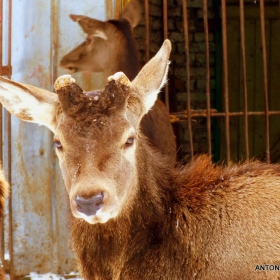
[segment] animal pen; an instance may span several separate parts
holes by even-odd
[[[140,59],[143,64],[157,52],[165,37],[172,41],[172,50],[169,80],[160,97],[167,106],[177,139],[179,160],[191,160],[196,153],[207,153],[212,156],[214,161],[228,164],[232,161],[246,160],[255,157],[268,162],[277,162],[280,158],[280,131],[279,127],[280,111],[279,85],[280,81],[280,40],[278,35],[280,28],[279,12],[280,4],[278,0],[264,1],[244,0],[142,0],[143,18],[140,25],[134,29],[140,52]],[[34,124],[24,123],[10,116],[5,110],[1,110],[1,157],[7,177],[12,189],[7,206],[6,216],[2,224],[1,255],[5,268],[13,279],[33,272],[42,273],[51,272],[63,275],[76,270],[76,263],[68,242],[69,235],[67,198],[52,145],[52,135],[44,128],[34,128]],[[2,0],[0,9],[1,17],[1,75],[17,81],[52,90],[54,80],[65,72],[57,66],[60,58],[73,47],[73,41],[78,42],[85,37],[78,27],[67,17],[71,13],[82,14],[102,20],[117,17],[127,1],[68,1]],[[100,88],[105,84],[100,74],[73,74],[80,85],[85,89]]]

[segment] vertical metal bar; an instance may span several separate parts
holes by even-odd
[[[1,15],[0,24],[0,31],[1,35],[0,36],[1,36],[0,45],[0,58],[1,68],[3,65],[3,0],[0,0],[0,11]],[[1,106],[2,108],[2,105]]]
[[[266,46],[265,27],[264,0],[260,0],[260,11],[261,31],[262,48],[263,60],[263,76],[264,90],[265,110],[265,123],[266,143],[266,160],[269,164],[270,160],[270,150],[269,123],[269,115],[268,98],[268,94],[267,73],[267,55]]]
[[[53,85],[58,75],[57,72],[58,52],[58,46],[59,42],[58,33],[58,1],[56,0],[52,0],[52,10],[51,21],[52,19],[51,41],[52,47],[51,45],[52,57],[50,65],[50,70],[52,74],[51,77],[51,82],[50,80],[51,85]]]
[[[112,2],[114,1],[110,0],[106,0],[106,19],[110,19],[115,18],[114,2],[113,4]]]
[[[11,144],[12,140],[11,133],[11,117],[10,113],[7,112],[7,118],[8,124],[7,122],[8,132],[8,180],[11,189],[9,199],[9,242],[10,264],[10,279],[13,280],[14,278],[14,264],[13,243],[13,219],[12,212],[13,214],[12,199],[12,153]],[[9,0],[8,15],[8,66],[11,70],[11,51],[12,29],[12,0]],[[9,78],[11,78],[11,71],[9,71],[8,79]]]
[[[210,105],[210,67],[209,46],[209,41],[208,20],[208,13],[207,0],[203,0],[203,13],[204,23],[205,43],[205,47],[206,67],[206,102],[207,110],[206,108],[207,120],[207,136],[208,150],[208,154],[210,157],[212,153],[211,138],[211,126]]]
[[[243,75],[243,82],[244,112],[244,128],[245,142],[245,146],[246,160],[249,160],[249,146],[248,125],[248,108],[247,87],[247,83],[246,62],[246,57],[245,38],[245,34],[244,13],[244,0],[240,0],[240,6],[239,4],[240,10],[240,24],[241,44],[242,61]]]
[[[187,100],[187,107],[188,127],[189,136],[190,154],[192,160],[193,158],[194,152],[193,148],[192,129],[191,122],[192,124],[191,113],[191,108],[190,89],[190,67],[189,62],[190,64],[189,45],[189,38],[188,29],[189,31],[188,25],[187,6],[187,1],[183,0],[183,16],[184,28],[185,42],[186,62],[186,80]]]
[[[59,39],[58,32],[59,28],[58,24],[59,20],[58,18],[59,6],[58,0],[52,0],[51,14],[52,26],[51,31],[52,57],[50,63],[50,70],[52,74],[50,77],[51,81],[52,87],[58,75],[57,67],[58,69],[58,51]],[[59,270],[59,265],[58,242],[56,242],[57,238],[57,218],[55,194],[55,157],[52,156],[50,164],[52,165],[51,172],[51,186],[50,199],[52,207],[51,210],[52,220],[51,218],[52,224],[51,223],[52,229],[51,234],[52,232],[53,246],[52,250],[53,258],[53,267],[56,271]],[[52,140],[49,145],[53,146]]]
[[[228,69],[227,48],[227,37],[226,16],[226,0],[221,0],[222,11],[222,36],[223,56],[223,81],[224,79],[223,87],[224,95],[225,117],[225,121],[226,151],[227,151],[226,158],[226,163],[229,164],[230,160],[230,141],[229,120],[229,112],[228,91]]]
[[[120,11],[121,13],[123,9],[130,0],[121,0],[121,7]]]
[[[8,23],[8,65],[9,71],[8,78],[11,79],[11,73],[12,75],[11,66],[11,48],[12,32],[12,0],[9,0],[9,5],[8,10],[9,8]]]
[[[115,16],[116,19],[119,19],[120,11],[120,1],[122,0],[116,0],[116,3]]]
[[[0,65],[2,68],[3,64],[3,18],[3,0],[1,0],[0,3],[0,14],[1,18],[0,23]],[[4,255],[5,251],[4,234],[4,218],[2,215],[0,218],[1,242],[0,253],[1,262],[2,260],[3,264],[4,266]],[[3,166],[3,114],[2,112],[3,108],[1,103],[0,106],[0,141],[1,145],[0,152],[0,157],[1,163]]]
[[[163,0],[163,15],[164,33],[164,39],[167,39],[168,37],[168,12],[167,14],[168,5],[167,0]],[[169,90],[168,81],[165,85],[165,105],[168,111],[169,112],[170,112],[169,99]]]
[[[150,38],[149,29],[150,28],[149,21],[149,1],[147,0],[145,0],[145,28],[146,26],[145,31],[146,31],[145,36],[146,53],[146,61],[149,61],[150,57],[149,48],[150,50],[149,41],[149,36]]]

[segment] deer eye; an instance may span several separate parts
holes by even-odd
[[[134,137],[131,137],[127,138],[127,140],[125,144],[125,147],[128,147],[133,145],[134,143],[135,138]]]
[[[62,150],[62,145],[60,141],[58,140],[54,140],[54,144],[55,146],[58,150]]]

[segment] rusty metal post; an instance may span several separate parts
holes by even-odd
[[[51,15],[52,27],[51,31],[52,55],[50,66],[51,73],[50,78],[51,79],[50,84],[53,85],[58,76],[58,55],[59,37],[58,32],[59,34],[59,14],[58,16],[59,8],[59,0],[52,0]],[[54,180],[55,176],[55,157],[51,157],[51,176],[50,189],[51,187],[50,196],[50,200],[52,205],[56,205],[55,196],[55,184]],[[57,217],[55,207],[52,207],[51,212],[52,210],[52,237],[54,241],[58,238],[56,236],[58,224],[57,226]],[[58,243],[54,242],[53,245],[52,251],[54,258],[53,264],[55,268],[55,270],[59,270],[58,253]],[[52,143],[51,144],[53,147]]]
[[[239,4],[240,10],[240,25],[241,45],[242,66],[243,72],[243,90],[244,110],[244,128],[245,142],[245,146],[246,160],[249,160],[249,147],[248,126],[248,109],[247,88],[247,82],[246,63],[246,59],[245,38],[245,34],[244,13],[244,0],[240,0],[240,6]]]
[[[0,62],[1,68],[3,65],[3,19],[3,0],[1,0],[0,3],[0,14],[1,18],[0,23]],[[4,266],[4,255],[5,251],[4,240],[4,216],[0,217],[0,230],[1,234],[0,253],[0,257],[3,264]],[[2,104],[0,104],[0,144],[1,142],[0,156],[1,164],[3,165],[3,119],[2,109],[3,110]]]
[[[119,19],[120,13],[120,4],[121,6],[120,1],[122,0],[116,0],[115,5],[116,5],[115,8],[116,6],[115,11],[115,19]]]
[[[187,1],[183,0],[183,16],[184,28],[185,42],[186,62],[186,80],[187,100],[187,105],[188,125],[189,138],[190,148],[190,155],[192,160],[193,158],[194,153],[193,146],[192,128],[191,121],[192,123],[191,114],[191,107],[190,88],[190,64],[189,45],[189,36],[188,29],[189,31],[188,24],[187,5]]]
[[[269,164],[270,160],[270,145],[269,126],[269,116],[268,95],[268,85],[267,78],[268,80],[267,73],[267,54],[266,47],[265,26],[265,17],[264,4],[264,0],[260,0],[260,11],[261,31],[262,48],[263,60],[263,75],[264,91],[265,111],[265,123],[266,143],[266,159]]]
[[[207,110],[206,108],[207,116],[207,136],[208,150],[208,154],[210,157],[212,153],[211,138],[211,126],[210,105],[210,66],[209,45],[209,40],[208,19],[208,13],[207,0],[203,0],[203,13],[204,23],[205,43],[205,47],[206,67],[206,102]]]
[[[1,17],[0,24],[0,31],[1,35],[0,42],[0,63],[1,67],[0,74],[3,75],[8,76],[8,78],[11,78],[11,71],[12,67],[11,62],[11,43],[12,21],[12,0],[8,1],[8,36],[7,44],[8,52],[8,62],[7,66],[3,66],[3,20],[6,20],[3,13],[3,1],[1,0],[0,5],[0,13]],[[14,276],[13,253],[13,238],[12,215],[12,191],[10,191],[9,201],[8,206],[8,218],[9,226],[8,224],[9,240],[9,247],[10,261],[9,265],[10,279],[12,280]],[[11,115],[5,109],[5,113],[7,120],[7,125],[8,129],[7,133],[8,137],[8,154],[7,179],[12,189],[11,168]],[[0,140],[1,146],[0,153],[1,165],[3,162],[3,108],[0,104]],[[5,265],[4,258],[5,249],[4,240],[4,224],[3,217],[1,217],[1,259]]]
[[[168,12],[167,14],[168,5],[167,0],[163,0],[163,16],[164,34],[164,39],[167,39],[168,37]],[[169,112],[170,112],[169,99],[169,91],[168,80],[165,85],[165,105],[168,111]]]
[[[221,10],[222,16],[222,37],[223,57],[223,82],[224,80],[223,87],[224,94],[225,118],[225,126],[226,146],[226,152],[227,150],[226,159],[226,163],[229,164],[230,160],[230,136],[229,121],[229,117],[228,86],[228,68],[227,47],[227,37],[226,16],[226,0],[221,0],[222,12]]]
[[[145,32],[146,30],[145,37],[146,53],[146,62],[149,61],[150,57],[149,48],[150,50],[149,41],[150,36],[149,29],[150,28],[149,21],[149,1],[147,0],[145,0]]]
[[[8,181],[10,185],[9,208],[9,244],[10,264],[10,268],[9,266],[10,274],[10,279],[13,280],[14,278],[14,262],[13,241],[13,220],[12,193],[12,152],[11,143],[12,139],[11,134],[11,115],[10,113],[6,111],[7,117],[8,139]],[[8,15],[8,66],[10,70],[7,78],[11,78],[11,54],[12,26],[12,0],[9,0]]]
[[[51,79],[50,84],[53,85],[58,75],[57,73],[58,57],[58,48],[59,42],[58,29],[59,31],[58,22],[58,2],[57,0],[53,0],[52,3],[52,19],[51,17],[52,23],[52,34],[51,32],[52,40],[52,56],[51,65],[50,65],[52,76],[51,74]]]

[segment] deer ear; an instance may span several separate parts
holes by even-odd
[[[145,113],[147,113],[149,109],[153,106],[157,98],[157,95],[165,83],[166,82],[169,62],[169,58],[171,50],[171,45],[170,40],[166,39],[157,54],[144,66],[136,77],[132,82],[132,84],[137,90],[143,103]]]
[[[58,103],[58,99],[57,95],[51,92],[29,85],[14,82],[6,78],[0,77],[0,101],[5,108],[12,114],[24,121],[33,122],[43,125],[47,127],[54,132],[55,128],[55,113],[56,107]]]
[[[138,0],[131,0],[131,1],[127,3],[121,15],[121,18],[126,19],[130,24],[132,28],[136,27],[140,22],[142,17],[142,11],[141,6]]]
[[[71,14],[69,15],[72,20],[79,23],[84,32],[95,37],[99,37],[105,40],[109,39],[108,38],[105,32],[105,22],[101,21],[81,15],[75,15]]]

